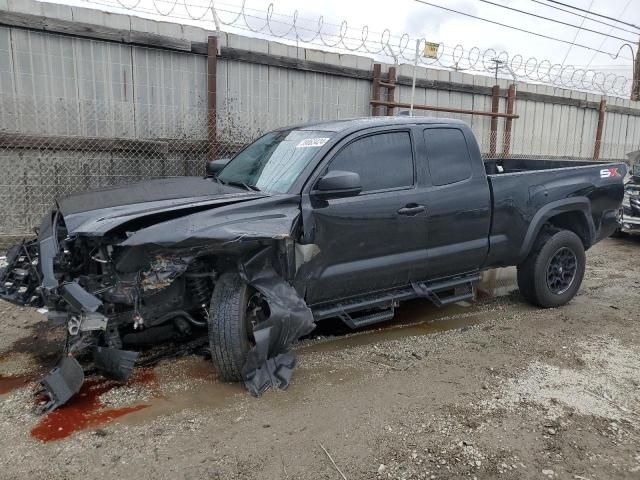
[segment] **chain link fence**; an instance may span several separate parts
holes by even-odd
[[[310,121],[331,120],[371,115],[371,82],[365,79],[351,79],[222,61],[218,60],[218,88],[216,112],[209,115],[206,56],[14,29],[0,28],[0,196],[3,211],[0,220],[0,247],[29,234],[59,198],[78,192],[130,183],[146,179],[190,175],[203,176],[207,159],[228,158],[261,134],[278,127]],[[563,134],[558,127],[543,137],[532,133],[539,130],[519,119],[514,120],[512,134],[504,134],[501,118],[498,133],[491,133],[491,118],[465,114],[418,111],[415,115],[461,119],[471,126],[485,155],[495,149],[495,156],[555,158],[593,158],[595,126],[584,119],[570,134]],[[602,158],[624,158],[624,154],[639,148],[620,141],[601,145]],[[424,101],[446,106],[465,107],[463,103],[455,103],[434,90]],[[491,98],[484,95],[474,109],[489,110]],[[552,121],[565,122],[564,117]]]
[[[128,106],[115,103],[108,104],[93,102],[71,103],[41,98],[38,104],[31,98],[2,97],[3,105],[11,104],[11,108],[3,109],[3,127],[0,131],[0,168],[3,173],[0,182],[0,198],[5,210],[0,217],[0,243],[8,244],[15,238],[30,234],[41,219],[55,204],[56,199],[78,192],[130,183],[147,179],[178,176],[203,176],[207,159],[229,158],[266,130],[277,127],[273,113],[259,116],[270,116],[270,120],[258,118],[257,112],[252,112],[253,126],[240,109],[236,109],[211,120],[217,125],[219,140],[210,144],[208,137],[209,119],[205,113],[196,111],[190,112],[166,106],[155,112],[157,105],[136,105],[136,112],[128,115],[121,114]],[[499,133],[495,137],[496,157],[591,158],[593,144],[581,142],[550,142],[543,138],[509,135],[510,151],[505,153],[505,134]],[[492,145],[490,133],[478,125],[471,125],[486,157]],[[469,123],[469,115],[432,114],[441,117],[457,117]],[[316,115],[316,119],[328,119],[331,115]],[[611,150],[614,146],[601,145],[603,150]],[[633,147],[615,145],[622,150]],[[260,129],[260,124],[269,126]]]

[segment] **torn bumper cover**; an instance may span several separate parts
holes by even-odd
[[[315,326],[312,312],[294,288],[275,272],[272,262],[272,248],[266,248],[241,266],[240,273],[245,281],[263,295],[269,305],[270,315],[267,320],[258,324],[253,331],[255,345],[250,349],[242,372],[245,386],[252,395],[259,396],[271,386],[283,389],[288,386],[296,363],[295,356],[289,350],[292,343],[313,330]]]

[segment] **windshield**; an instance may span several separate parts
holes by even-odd
[[[292,130],[287,130],[268,133],[260,138],[236,155],[219,173],[218,179],[224,183],[242,186],[269,192],[286,193],[312,158],[329,139],[332,133],[324,131]]]

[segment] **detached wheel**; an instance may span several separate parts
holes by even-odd
[[[253,344],[252,337],[253,326],[251,320],[252,315],[250,305],[253,289],[244,282],[236,272],[228,272],[221,275],[217,281],[212,295],[209,313],[208,326],[209,339],[212,356],[212,360],[221,380],[231,382],[242,380],[241,370],[246,360],[247,353]]]
[[[549,230],[542,232],[533,250],[522,264],[518,266],[518,285],[521,292],[527,301],[537,306],[545,308],[562,306],[567,303],[575,296],[581,285],[584,275],[586,258],[582,242],[576,234],[567,230]]]

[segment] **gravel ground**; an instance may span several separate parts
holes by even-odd
[[[207,361],[195,356],[163,361],[152,369],[139,371],[128,386],[96,384],[94,401],[89,390],[84,398],[93,410],[78,413],[86,422],[85,428],[59,440],[46,442],[33,438],[32,430],[48,420],[33,413],[33,380],[54,362],[61,332],[49,331],[41,314],[0,302],[0,384],[20,377],[17,387],[0,396],[0,478],[61,479],[73,478],[202,479],[342,479],[330,457],[346,479],[438,479],[443,478],[582,479],[640,478],[640,335],[636,326],[640,288],[640,239],[628,238],[603,241],[589,252],[587,273],[580,294],[564,308],[544,310],[529,307],[515,291],[466,306],[452,306],[438,310],[423,302],[411,302],[399,309],[399,325],[345,336],[328,336],[328,329],[298,345],[299,365],[288,391],[270,391],[257,400],[249,396],[240,385],[216,383]],[[99,414],[133,406],[137,410],[122,416]]]

